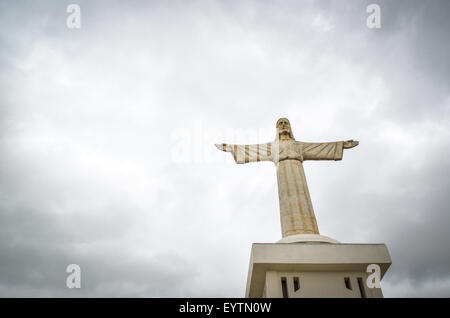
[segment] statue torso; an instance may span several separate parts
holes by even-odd
[[[290,160],[288,159],[303,161],[302,150],[302,145],[301,143],[294,140],[281,140],[274,142],[279,145],[279,160],[277,161]]]

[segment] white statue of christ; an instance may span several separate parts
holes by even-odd
[[[282,233],[283,237],[299,234],[319,234],[317,223],[314,213],[302,163],[304,160],[341,160],[343,155],[343,149],[353,148],[358,145],[358,141],[353,140],[321,143],[315,143],[296,141],[293,135],[288,118],[280,118],[276,125],[277,133],[275,141],[263,144],[243,145],[215,144],[218,149],[227,152],[231,152],[237,164],[241,164],[250,162],[265,161],[270,161],[274,162],[277,168],[277,175]]]

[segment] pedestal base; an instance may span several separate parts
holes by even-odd
[[[294,243],[256,243],[252,245],[251,257],[246,292],[246,297],[255,298],[265,297],[270,298],[279,298],[283,297],[296,298],[327,297],[343,297],[347,298],[360,297],[377,298],[383,296],[380,288],[369,288],[366,282],[368,276],[372,274],[367,272],[367,265],[376,264],[380,266],[380,281],[391,264],[391,259],[385,244],[349,244],[333,243],[328,240],[336,241],[329,238],[324,239],[317,236],[317,241],[305,241]]]

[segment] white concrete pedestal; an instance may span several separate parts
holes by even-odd
[[[383,296],[380,288],[369,288],[366,283],[367,278],[371,273],[366,272],[368,264],[379,264],[381,271],[381,279],[391,264],[391,259],[385,244],[342,244],[330,238],[319,235],[310,238],[300,235],[295,239],[287,237],[283,239],[281,243],[256,243],[252,245],[251,257],[246,292],[246,297],[255,298],[265,297],[270,298],[279,298],[283,297],[296,298],[327,297],[343,297],[347,298],[358,297],[378,298]]]

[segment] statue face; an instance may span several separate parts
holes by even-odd
[[[280,118],[277,122],[276,127],[278,130],[280,135],[281,134],[286,134],[291,135],[291,129],[289,120],[286,118]]]

